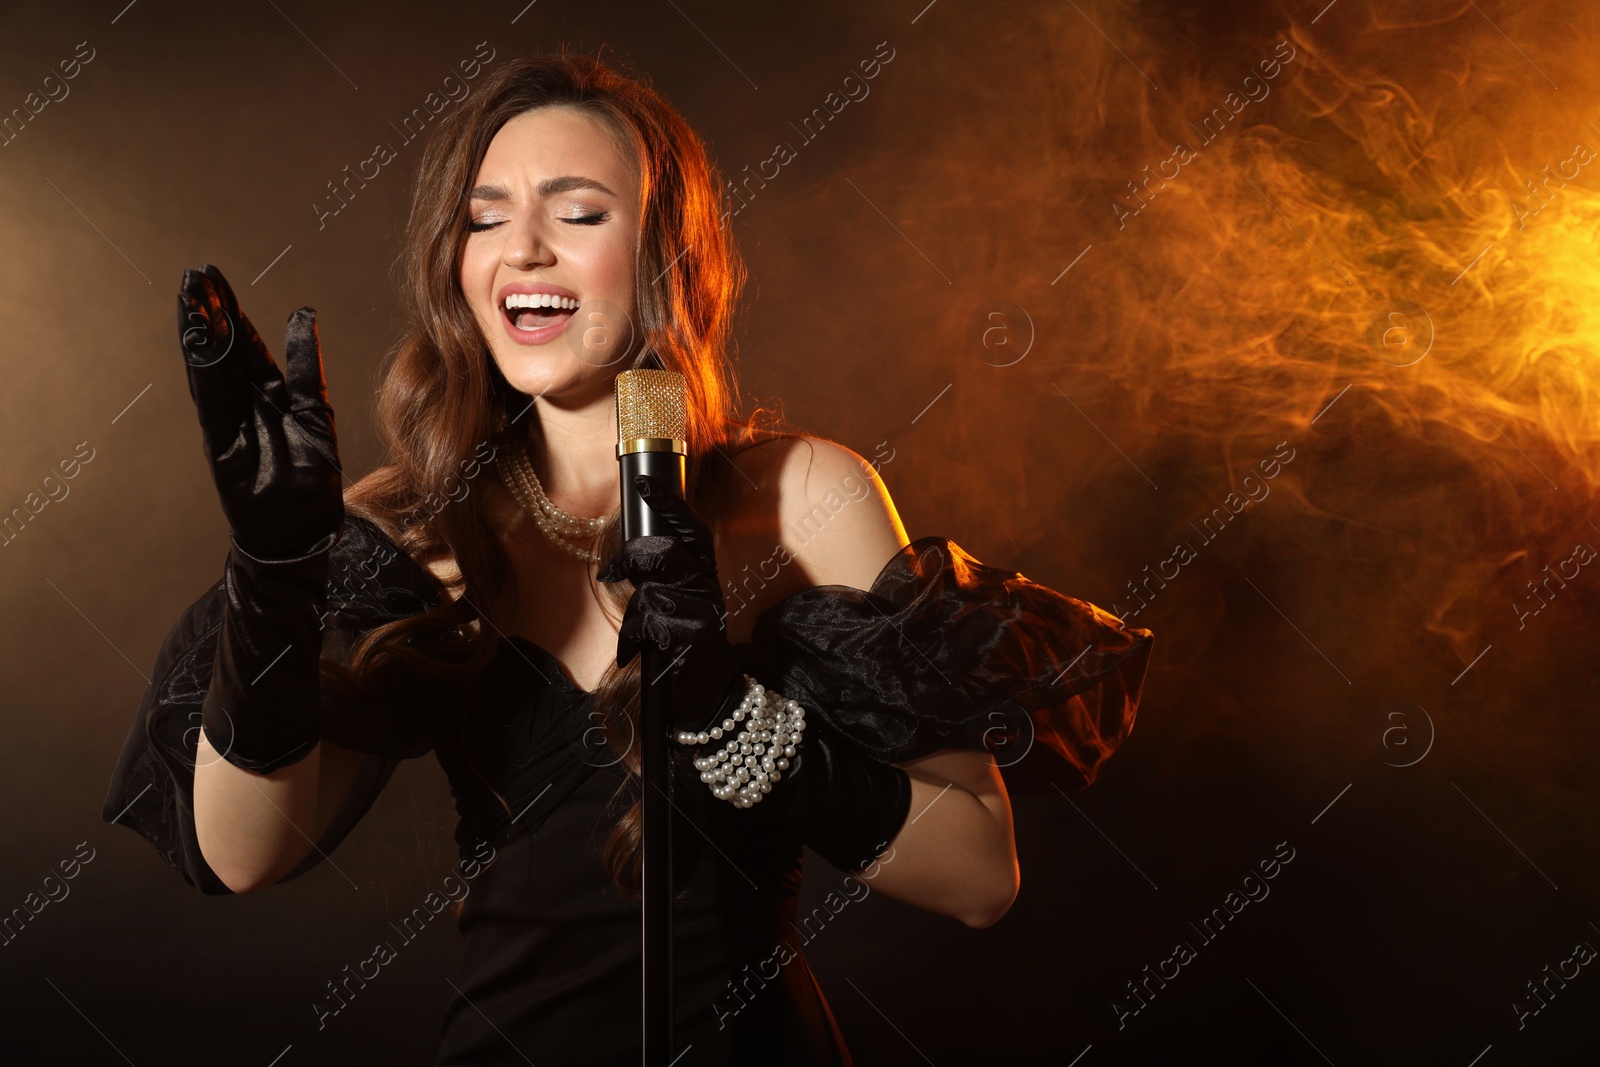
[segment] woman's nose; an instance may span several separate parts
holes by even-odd
[[[527,218],[508,223],[504,259],[507,265],[517,269],[528,269],[550,265],[553,261],[553,251],[538,220]]]

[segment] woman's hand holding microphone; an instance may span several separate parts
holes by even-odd
[[[330,551],[342,532],[344,516],[342,481],[333,414],[327,397],[313,308],[303,307],[289,316],[285,345],[285,372],[278,368],[217,267],[186,271],[178,298],[180,344],[214,482],[231,530],[232,544],[225,572],[225,602],[212,678],[202,710],[205,737],[225,760],[262,775],[303,759],[320,739],[318,666]]]
[[[618,638],[618,666],[625,666],[647,641],[665,652],[675,731],[706,732],[724,722],[746,693],[745,677],[728,640],[724,622],[727,613],[718,578],[712,533],[667,483],[643,474],[639,486],[647,505],[673,529],[674,536],[648,535],[628,539],[597,575],[600,581],[630,580],[636,586],[625,611]],[[852,874],[869,865],[902,828],[910,807],[910,779],[904,770],[871,758],[816,716],[808,716],[794,758],[764,800],[792,832],[835,866]]]

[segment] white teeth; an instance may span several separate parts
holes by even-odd
[[[579,302],[576,298],[563,297],[551,294],[538,294],[512,293],[506,297],[504,305],[507,309],[547,307],[574,310],[579,307]]]

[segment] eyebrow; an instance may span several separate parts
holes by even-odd
[[[537,184],[536,193],[541,197],[583,189],[593,190],[613,196],[617,195],[608,187],[599,181],[586,177],[570,175],[546,179]],[[470,200],[497,201],[507,201],[511,199],[510,192],[505,186],[496,184],[482,184],[472,189],[469,195]]]

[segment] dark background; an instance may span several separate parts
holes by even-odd
[[[227,543],[178,359],[173,299],[183,268],[218,263],[276,353],[291,310],[314,305],[351,480],[378,464],[370,412],[375,375],[398,330],[390,271],[420,142],[410,145],[319,231],[312,205],[484,40],[504,59],[565,42],[647,75],[707,138],[730,175],[789,141],[799,153],[733,222],[753,274],[735,352],[748,396],[783,403],[791,423],[870,455],[887,440],[895,457],[881,469],[911,536],[947,534],[976,556],[1111,610],[1135,612],[1126,587],[1187,540],[1197,553],[1134,619],[1157,635],[1136,733],[1087,793],[1015,798],[1022,895],[998,926],[978,932],[875,894],[843,911],[806,950],[859,1063],[1593,1063],[1600,979],[1586,966],[1520,1027],[1512,1002],[1583,942],[1599,946],[1594,618],[1600,578],[1584,567],[1534,616],[1527,583],[1600,534],[1595,525],[1600,198],[1573,148],[1599,146],[1595,11],[1583,3],[891,3],[567,2],[212,5],[118,1],[0,7],[0,114],[23,104],[87,40],[94,58],[1,149],[0,512],[9,513],[84,441],[94,459],[0,551],[2,910],[13,909],[84,842],[95,858],[0,954],[0,1045],[13,1063],[430,1064],[459,941],[440,920],[319,1033],[310,1003],[453,867],[449,791],[431,758],[407,764],[332,863],[250,898],[202,898],[131,832],[99,821],[104,790],[162,635],[219,574]],[[792,129],[885,40],[895,58],[809,145]],[[1192,928],[1283,842],[1295,857],[1212,943]],[[1205,145],[1191,128],[1283,41],[1295,57]],[[1181,940],[1197,955],[1120,1028],[1114,1003]],[[1194,528],[1232,492],[1258,494],[1271,488],[1208,543]],[[1141,207],[1126,185],[1163,169],[1181,138],[1194,156]],[[1269,483],[1245,479],[1283,441],[1295,454]],[[806,900],[816,902],[841,876],[811,856]]]

